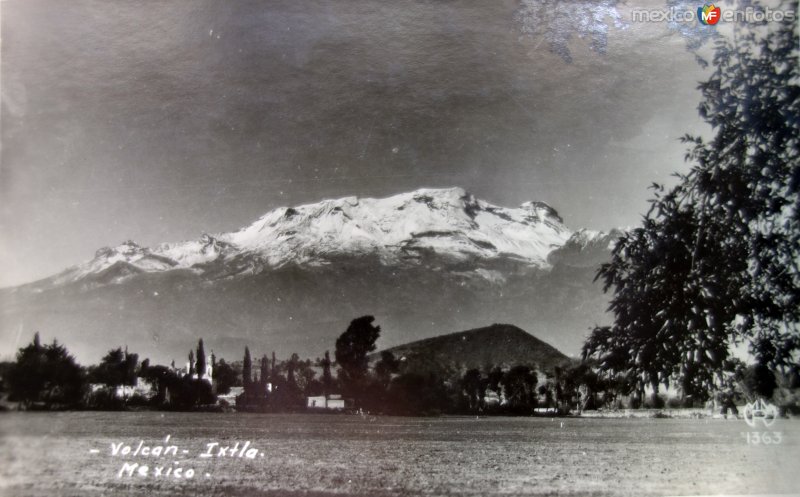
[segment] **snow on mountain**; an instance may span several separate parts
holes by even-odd
[[[129,240],[113,248],[106,247],[99,249],[92,260],[67,269],[52,279],[53,284],[57,285],[81,279],[94,274],[100,274],[112,267],[116,266],[129,268],[129,272],[153,272],[169,270],[176,266],[176,262],[157,253],[152,253],[149,249],[141,247],[133,241]]]
[[[119,278],[141,272],[159,272],[177,269],[189,270],[202,274],[214,267],[231,266],[226,275],[258,272],[266,268],[277,268],[291,264],[311,266],[325,265],[340,257],[373,255],[386,265],[415,264],[432,255],[452,262],[510,260],[535,268],[549,268],[548,256],[556,249],[565,245],[573,235],[553,208],[541,202],[527,202],[516,208],[505,208],[477,199],[461,188],[444,189],[424,189],[380,199],[348,197],[292,207],[283,207],[272,210],[248,226],[234,232],[203,236],[198,240],[161,244],[153,248],[141,247],[130,240],[114,248],[101,248],[92,260],[71,268],[56,276],[52,282],[59,284],[111,271]]]
[[[382,199],[349,197],[275,209],[238,231],[202,235],[199,239],[144,247],[130,241],[97,251],[94,258],[50,278],[18,287],[0,290],[0,353],[12,353],[22,331],[37,330],[70,344],[70,349],[95,362],[111,344],[124,344],[166,360],[184,355],[187,346],[201,337],[222,356],[238,357],[246,344],[255,350],[314,356],[330,346],[353,317],[366,314],[379,315],[389,346],[490,322],[514,322],[564,350],[578,351],[587,326],[604,321],[607,302],[601,285],[593,282],[597,264],[606,262],[616,235],[584,230],[570,231],[553,208],[541,202],[527,202],[516,208],[502,207],[477,199],[460,188],[419,190]]]
[[[280,266],[289,262],[304,263],[318,263],[332,256],[359,254],[378,254],[385,263],[393,263],[426,249],[458,259],[471,257],[490,258],[503,254],[519,257],[535,265],[545,265],[547,252],[564,243],[570,234],[552,208],[543,204],[528,203],[517,209],[506,209],[478,200],[460,188],[438,190],[426,189],[382,199],[349,197],[296,207],[275,209],[245,229],[219,237],[245,251],[264,255],[272,266]]]

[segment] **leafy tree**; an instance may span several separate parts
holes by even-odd
[[[300,360],[298,354],[292,354],[288,360],[278,362],[270,379],[273,383],[273,393],[269,399],[271,406],[292,410],[300,407],[303,403],[303,392],[299,383],[298,385],[298,372],[303,368],[303,364]]]
[[[127,349],[118,348],[110,350],[102,359],[100,363],[91,369],[90,374],[91,381],[104,384],[110,387],[115,387],[125,385],[132,386],[136,384],[138,358],[137,354],[128,353]]]
[[[170,404],[173,408],[182,409],[191,409],[201,405],[208,405],[216,403],[216,398],[212,390],[212,386],[206,381],[186,375],[182,377],[174,376],[168,378],[169,383],[168,387],[171,395]]]
[[[739,374],[743,388],[750,399],[761,397],[766,399],[770,399],[778,386],[774,372],[764,365],[760,364],[755,364],[743,369]]]
[[[447,408],[448,393],[440,379],[432,374],[426,376],[414,373],[406,373],[392,379],[388,394],[387,406],[390,413],[404,415],[431,415],[438,414]]]
[[[487,377],[487,388],[499,394],[501,393],[501,384],[504,374],[500,367],[495,366],[488,368],[489,370]]]
[[[555,366],[551,377],[554,400],[557,408],[562,408],[568,400],[565,390],[565,381],[564,368],[560,366]]]
[[[97,366],[91,367],[89,377],[90,381],[97,383],[101,383],[113,387],[125,384],[125,374],[124,353],[121,347],[109,351],[101,360]]]
[[[234,367],[221,358],[214,369],[214,377],[216,384],[217,394],[223,395],[229,393],[232,387],[241,385],[239,378],[239,374]]]
[[[588,362],[582,362],[568,368],[565,375],[565,390],[570,391],[570,397],[580,402],[578,408],[583,410],[597,407],[597,394],[606,390],[606,382],[595,372],[592,364]]]
[[[127,347],[124,349],[124,384],[130,386],[136,385],[137,381],[137,371],[139,367],[139,356],[135,353],[129,353]]]
[[[301,361],[297,360],[294,373],[297,385],[301,392],[306,395],[317,395],[322,393],[322,383],[315,379],[317,373],[312,366],[313,364],[311,360],[306,359]]]
[[[189,377],[194,375],[196,371],[195,366],[195,362],[194,351],[190,350],[188,355],[189,369],[188,373]]]
[[[636,377],[640,392],[648,384],[655,398],[660,385],[676,384],[686,396],[718,388],[723,382],[732,344],[745,343],[759,365],[775,370],[796,367],[800,340],[797,327],[800,320],[800,141],[800,70],[796,60],[798,45],[793,23],[775,21],[774,29],[737,27],[733,38],[720,37],[716,40],[713,75],[699,87],[704,97],[698,111],[716,132],[710,142],[687,135],[683,140],[691,146],[686,158],[693,164],[689,173],[678,175],[678,184],[669,190],[654,184],[655,197],[641,227],[624,234],[615,245],[611,262],[601,267],[598,276],[613,293],[610,308],[615,318],[613,327],[595,329],[584,346],[584,357],[595,357],[607,372]]]
[[[12,361],[0,361],[0,392],[8,392],[8,372],[12,369],[14,362]]]
[[[535,407],[537,398],[536,386],[538,381],[536,372],[527,366],[522,365],[518,365],[511,368],[504,376],[502,382],[505,396],[510,408],[515,411],[520,412],[525,412],[530,410]]]
[[[396,374],[399,370],[400,366],[400,362],[391,351],[386,350],[381,352],[381,358],[375,365],[375,373],[379,382],[384,388],[388,388],[390,382],[393,374]]]
[[[82,369],[68,352],[66,348],[55,341],[48,345],[41,345],[38,333],[36,333],[32,343],[20,349],[17,354],[15,363],[9,368],[7,380],[11,399],[22,401],[26,406],[33,402],[43,402],[49,406],[71,406],[79,403],[84,393],[85,381],[85,375]]]
[[[152,400],[153,405],[160,406],[166,402],[167,394],[167,390],[170,385],[174,385],[179,379],[173,369],[161,365],[149,366],[145,367],[143,362],[140,371],[140,376],[154,386],[156,393]]]
[[[287,364],[287,387],[293,391],[297,391],[299,390],[296,377],[295,376],[295,372],[297,368],[300,361],[299,354],[293,353],[290,358]]]
[[[335,353],[336,360],[340,367],[339,374],[339,380],[348,394],[354,396],[357,402],[363,388],[368,369],[368,354],[376,349],[375,343],[380,335],[380,327],[371,325],[376,319],[372,316],[363,316],[352,321],[346,331],[337,339]]]
[[[464,375],[461,380],[462,391],[467,395],[468,407],[471,410],[476,410],[480,408],[484,396],[483,392],[485,388],[482,376],[479,369],[469,369]]]
[[[547,384],[543,384],[538,388],[538,392],[539,396],[545,397],[545,405],[548,407],[553,407],[554,402],[552,390]]]

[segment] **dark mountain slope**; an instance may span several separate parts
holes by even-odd
[[[402,362],[403,371],[424,373],[437,370],[462,371],[473,368],[486,369],[493,366],[508,367],[516,365],[536,366],[540,371],[552,371],[555,366],[567,364],[572,360],[552,346],[515,326],[506,324],[494,324],[490,326],[435,337],[413,342],[388,349]],[[375,354],[373,358],[378,359],[380,354]]]

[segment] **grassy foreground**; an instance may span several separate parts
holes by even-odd
[[[296,415],[130,412],[70,412],[66,413],[8,413],[0,415],[0,495],[19,496],[90,495],[365,495],[386,496],[423,495],[657,495],[794,493],[800,488],[800,474],[795,466],[800,457],[800,421],[779,419],[768,431],[780,433],[780,443],[748,443],[746,432],[757,431],[740,420],[680,419],[494,418],[455,417],[425,418],[365,417],[350,415]],[[122,445],[136,448],[141,440],[146,447],[175,445],[178,456],[163,457],[120,455]],[[148,464],[148,476],[117,477],[124,463]],[[220,447],[243,447],[248,440],[254,458],[228,453],[218,457]],[[193,469],[192,479],[165,477],[166,467]],[[215,443],[213,457],[203,458],[208,443]],[[121,448],[115,457],[111,447]]]

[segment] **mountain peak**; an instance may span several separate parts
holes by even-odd
[[[458,203],[464,200],[475,198],[463,188],[459,187],[450,187],[448,188],[424,188],[416,190],[410,193],[414,198],[429,197],[437,198],[454,203]],[[409,194],[401,194],[397,196],[407,195]]]
[[[498,281],[490,269],[510,265],[546,270],[549,266],[548,254],[565,244],[572,234],[555,210],[544,202],[526,202],[518,208],[501,207],[478,199],[461,187],[444,188],[424,188],[383,198],[362,198],[351,196],[273,209],[248,226],[233,232],[203,235],[196,240],[161,244],[151,248],[142,247],[130,240],[118,246],[99,250],[91,261],[69,269],[57,277],[59,282],[73,281],[104,270],[117,263],[129,264],[142,272],[155,272],[184,269],[210,277],[229,277],[256,273],[285,266],[316,267],[347,259],[354,260],[367,256],[376,257],[384,266],[426,265],[436,269],[462,267],[480,277]]]
[[[115,259],[115,261],[124,260],[143,255],[146,250],[135,242],[131,240],[127,240],[116,246],[112,247],[105,247],[98,249],[95,253],[95,259]]]
[[[520,205],[520,208],[527,211],[533,216],[539,217],[543,219],[547,218],[551,218],[559,223],[563,223],[563,220],[556,210],[547,203],[540,201],[527,201]]]

